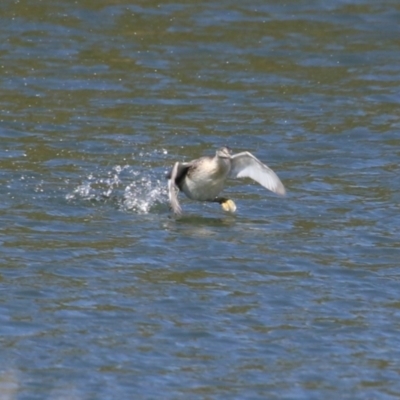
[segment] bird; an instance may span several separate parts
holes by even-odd
[[[182,191],[189,199],[207,202],[218,202],[226,212],[235,212],[237,208],[233,200],[223,197],[219,197],[220,192],[222,191],[228,178],[240,178],[249,177],[267,189],[282,196],[285,195],[286,191],[284,186],[274,171],[264,164],[248,151],[233,154],[230,148],[225,146],[217,150],[214,157],[206,156],[187,162],[176,162],[170,171],[167,173],[169,200],[171,208],[174,214],[181,215],[182,211],[178,198],[179,191]]]

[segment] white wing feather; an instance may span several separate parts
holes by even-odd
[[[178,172],[179,162],[176,162],[171,172],[171,176],[169,180],[168,181],[168,188],[170,204],[172,209],[175,214],[180,215],[182,212],[178,199],[177,192],[178,190],[175,184],[176,177]]]
[[[284,186],[274,171],[265,165],[249,152],[240,152],[242,153],[235,154],[231,156],[231,168],[229,176],[232,178],[239,178],[248,177],[254,180],[267,189],[275,193],[282,195],[286,193]]]

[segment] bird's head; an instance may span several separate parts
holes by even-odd
[[[228,147],[220,147],[222,148],[218,149],[216,153],[217,157],[224,158],[230,158],[231,156],[231,149]]]

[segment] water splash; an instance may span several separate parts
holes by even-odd
[[[167,193],[166,182],[157,178],[152,177],[148,171],[139,171],[128,165],[122,166],[116,165],[110,170],[106,172],[106,177],[96,176],[92,173],[87,176],[82,183],[75,188],[72,192],[66,195],[67,201],[74,201],[81,200],[95,202],[104,202],[111,201],[117,204],[118,208],[125,211],[133,211],[142,214],[148,214],[154,205],[166,203],[167,199]]]

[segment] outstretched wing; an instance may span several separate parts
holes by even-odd
[[[178,174],[179,166],[180,162],[176,162],[170,173],[168,177],[168,188],[170,204],[172,209],[175,214],[180,215],[182,212],[178,199],[178,189],[175,183]]]
[[[284,186],[274,171],[260,161],[249,152],[240,152],[242,153],[235,154],[231,156],[231,168],[229,176],[232,178],[237,178],[248,177],[254,180],[272,192],[282,195],[286,193]]]

